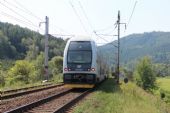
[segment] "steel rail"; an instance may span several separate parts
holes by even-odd
[[[48,86],[53,84],[51,82],[50,84],[36,85],[37,86],[26,87],[17,89],[7,90],[1,91],[3,95],[4,94],[11,93],[19,91],[31,89],[39,87]]]
[[[69,90],[61,92],[61,93],[53,95],[43,99],[41,99],[37,101],[33,102],[29,104],[24,105],[11,110],[4,112],[5,113],[23,113],[23,112],[31,109],[38,106],[50,101],[56,98],[58,98],[70,92],[72,89],[69,89]]]
[[[90,89],[86,91],[77,97],[73,99],[61,107],[55,111],[53,112],[56,113],[63,113],[73,106],[82,99],[94,89]]]
[[[24,95],[36,92],[49,89],[61,86],[65,85],[63,83],[61,84],[53,85],[48,87],[38,88],[39,89],[28,90],[20,92],[10,94],[2,95],[1,93],[0,100],[2,100],[12,98]]]

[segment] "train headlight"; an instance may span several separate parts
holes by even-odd
[[[95,68],[91,68],[91,71],[94,72],[95,70]]]
[[[68,71],[68,68],[64,68],[64,71]]]
[[[71,71],[71,69],[69,68],[64,68],[64,71]]]
[[[93,72],[95,71],[95,68],[92,68],[90,69],[87,70]]]

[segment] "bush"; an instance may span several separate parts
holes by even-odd
[[[140,61],[137,65],[137,67],[134,73],[135,80],[138,86],[139,86],[146,90],[148,89],[152,89],[155,88],[156,75],[155,77],[154,72],[152,68],[153,67],[151,61],[152,60],[148,57],[144,57],[144,58],[140,60]]]
[[[44,76],[44,55],[41,51],[40,56],[39,54],[34,62],[33,60],[33,62],[35,66],[36,74],[35,73],[36,77],[35,75],[35,80],[38,81],[45,79]]]
[[[24,60],[18,60],[20,61],[16,61],[15,65],[11,68],[9,69],[8,74],[8,78],[10,78],[9,80],[10,84],[16,84],[14,83],[18,81],[20,82],[27,83],[25,84],[29,83],[29,81],[32,75],[34,75],[35,71],[35,68],[33,64],[28,61]]]
[[[63,57],[59,56],[55,56],[57,57],[53,57],[49,63],[49,66],[51,70],[52,74],[52,75],[56,75],[60,73],[62,73],[63,63]]]

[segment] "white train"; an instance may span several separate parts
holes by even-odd
[[[100,51],[98,50],[97,49],[96,43],[92,39],[85,37],[80,37],[82,38],[77,37],[69,40],[68,41],[65,48],[64,52],[63,65],[63,80],[65,84],[66,87],[79,88],[91,88],[93,87],[98,83],[105,79],[107,76],[108,69],[106,64],[105,63]]]

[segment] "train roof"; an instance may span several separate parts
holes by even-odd
[[[72,38],[68,41],[90,41],[95,42],[91,37],[81,36],[77,36]]]

